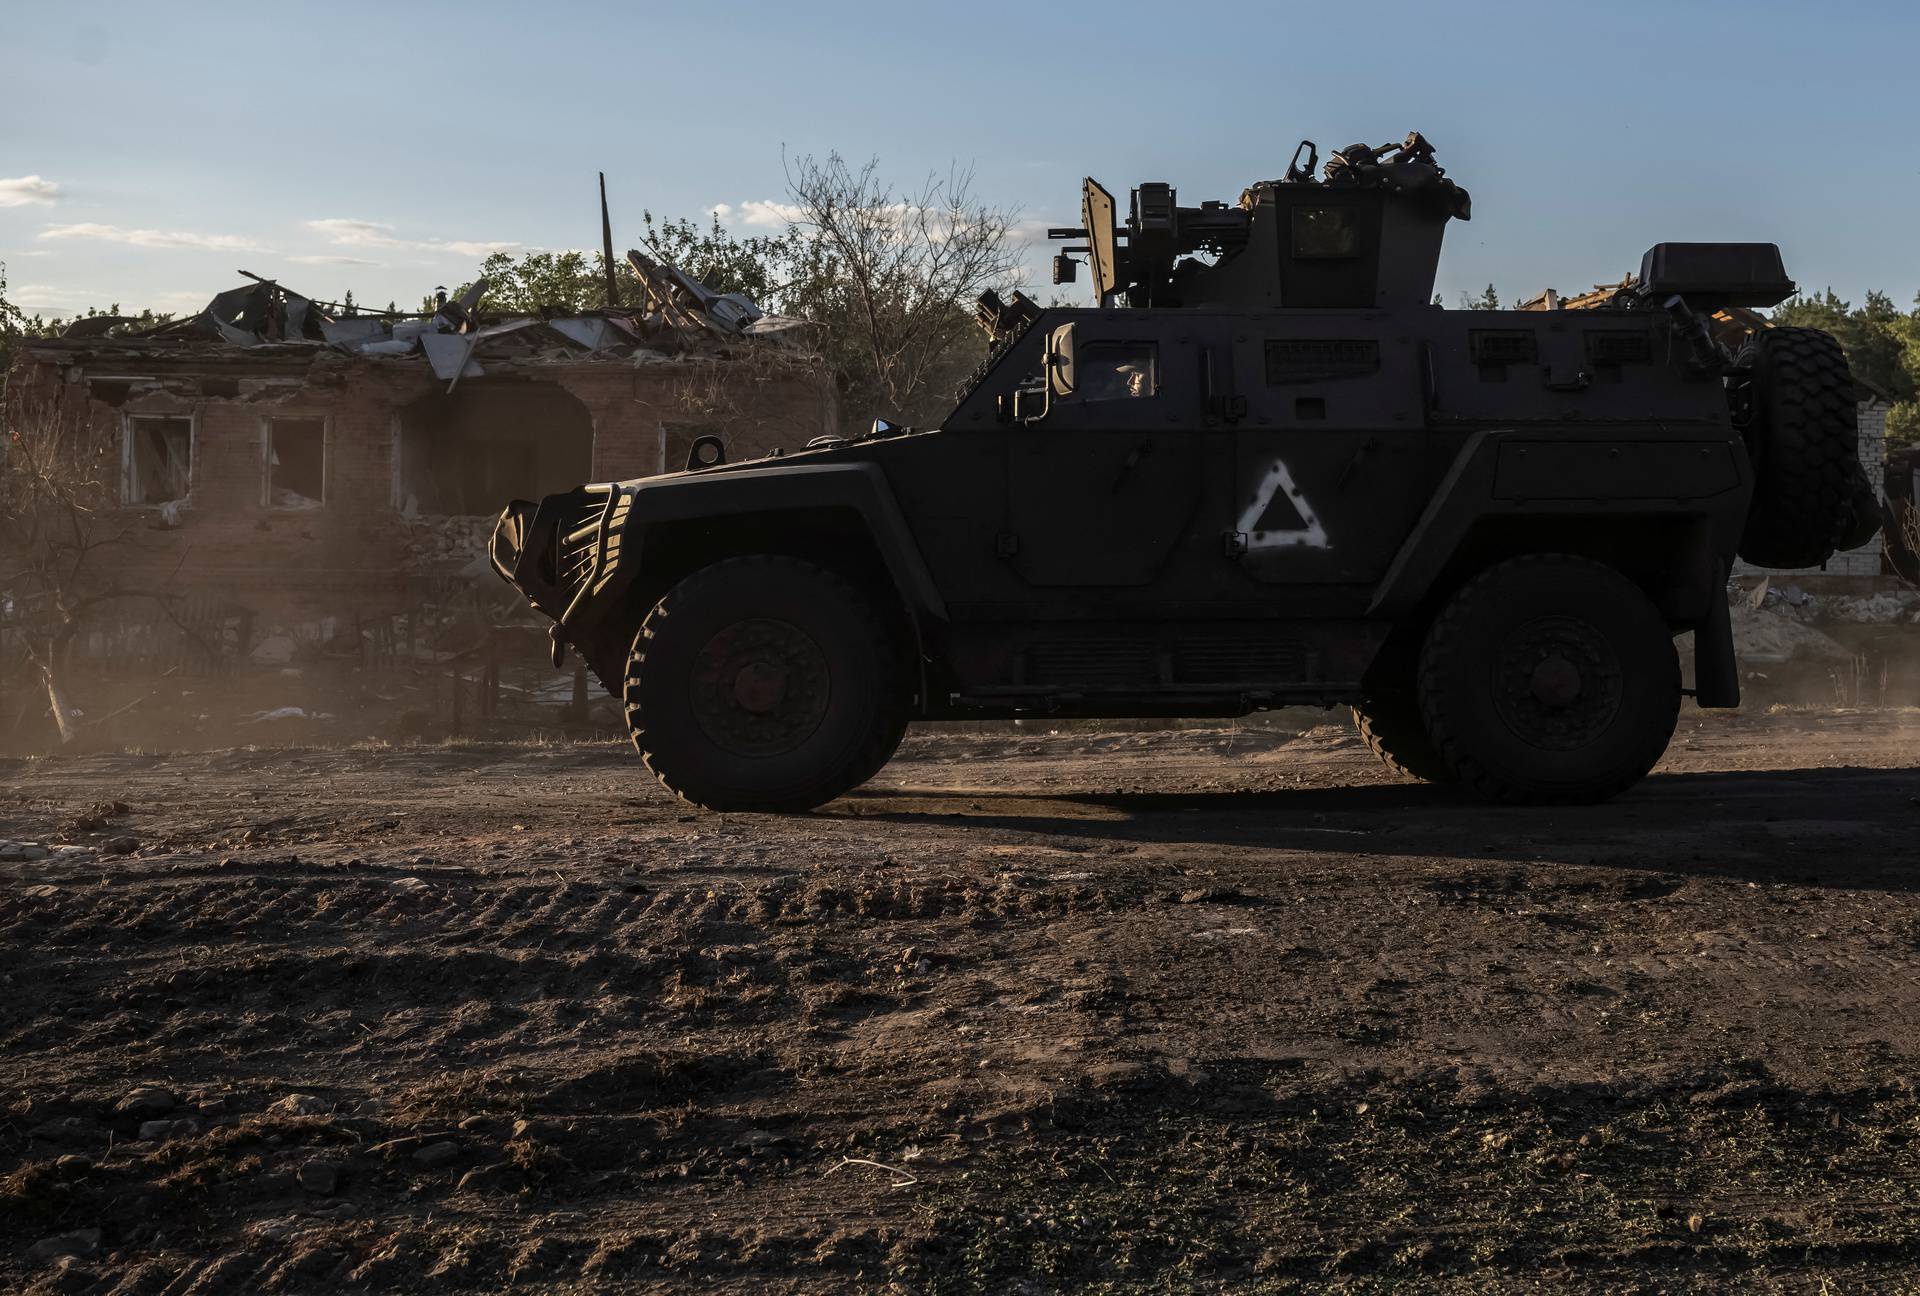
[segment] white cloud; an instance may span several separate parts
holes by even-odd
[[[53,205],[61,196],[61,186],[36,174],[12,178],[0,178],[0,208],[7,208],[31,205]]]
[[[47,226],[37,237],[42,240],[84,239],[118,243],[147,248],[179,248],[216,251],[263,251],[256,241],[241,236],[204,234],[190,232],[132,229],[98,222]]]
[[[737,205],[725,203],[715,204],[708,209],[722,224],[761,229],[782,229],[804,222],[805,211],[800,205],[776,200],[748,200]],[[942,242],[952,235],[951,216],[945,209],[920,207],[904,202],[895,202],[886,211],[896,226],[904,232],[924,217],[928,236],[933,242]],[[1035,219],[1018,221],[1008,227],[1007,241],[1017,247],[1045,244],[1048,222]]]
[[[17,305],[28,311],[54,317],[69,317],[82,313],[88,306],[103,311],[117,301],[123,313],[136,313],[143,308],[180,315],[196,313],[206,305],[211,295],[203,289],[186,290],[146,295],[136,301],[119,292],[106,292],[41,284],[26,284],[10,294]]]
[[[485,257],[496,252],[510,252],[521,248],[522,244],[507,241],[419,240],[397,237],[391,224],[348,218],[323,218],[305,221],[306,228],[338,246],[382,249],[471,258]]]
[[[724,224],[738,224],[750,227],[782,229],[801,220],[804,212],[798,205],[774,200],[747,200],[737,206],[726,203],[715,204],[708,210]]]
[[[448,242],[433,242],[416,245],[423,251],[442,251],[466,257],[484,257],[500,252],[512,252],[522,247],[521,243],[506,241],[483,242],[473,241],[452,241]]]
[[[287,259],[298,264],[317,266],[375,266],[382,263],[369,259],[337,254],[290,255]]]
[[[1022,219],[1009,227],[1009,241],[1017,245],[1046,245],[1049,241],[1047,234],[1049,228],[1054,227],[1056,223],[1038,219]]]
[[[397,241],[392,237],[393,226],[375,222],[340,218],[313,219],[305,222],[307,228],[336,244],[354,246],[391,246]]]
[[[64,310],[67,303],[76,296],[68,290],[51,285],[37,284],[24,284],[11,289],[9,295],[16,306],[32,311],[48,311],[59,312]]]
[[[170,292],[147,296],[134,309],[147,308],[157,312],[184,315],[195,314],[207,306],[213,294],[203,289]]]

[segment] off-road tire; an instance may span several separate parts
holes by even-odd
[[[1859,532],[1859,499],[1873,493],[1857,460],[1856,388],[1843,351],[1832,336],[1814,328],[1759,329],[1742,350],[1736,364],[1750,372],[1749,409],[1745,438],[1756,478],[1752,501],[1738,550],[1741,557],[1757,566],[1785,569],[1819,566]]]
[[[1642,779],[1660,758],[1672,737],[1681,695],[1679,665],[1668,625],[1644,593],[1622,574],[1601,563],[1565,554],[1535,554],[1508,560],[1485,569],[1449,598],[1429,629],[1419,663],[1420,706],[1436,750],[1465,786],[1495,800],[1524,804],[1585,803],[1608,799]]]
[[[906,717],[900,650],[870,598],[844,578],[814,564],[786,556],[758,555],[720,561],[685,578],[657,602],[635,634],[622,690],[629,733],[648,768],[679,798],[711,810],[798,813],[818,807],[874,775],[897,747]]]
[[[1429,737],[1416,694],[1411,690],[1382,691],[1351,707],[1354,725],[1370,751],[1393,772],[1407,779],[1442,784],[1457,783],[1457,776]]]

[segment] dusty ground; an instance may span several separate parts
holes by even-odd
[[[90,847],[0,864],[0,1288],[149,1294],[378,1290],[1042,1292],[1316,1288],[1914,1290],[1920,1265],[1920,793],[1913,713],[1689,714],[1662,773],[1613,806],[1571,810],[1492,809],[1386,780],[1343,725],[1063,735],[917,734],[875,785],[809,818],[705,817],[668,800],[619,746],[455,745],[96,756],[0,763],[0,837]]]

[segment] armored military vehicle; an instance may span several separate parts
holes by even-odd
[[[729,462],[718,439],[696,441],[684,472],[583,487],[505,509],[491,543],[494,566],[552,620],[556,662],[571,647],[618,699],[645,764],[680,797],[715,810],[806,811],[879,771],[915,718],[1230,716],[1294,704],[1349,705],[1369,746],[1395,770],[1512,802],[1586,802],[1609,797],[1643,778],[1668,745],[1684,692],[1706,707],[1737,706],[1739,691],[1725,588],[1735,554],[1772,567],[1815,565],[1877,524],[1855,453],[1854,389],[1841,350],[1825,333],[1769,327],[1734,349],[1711,327],[1716,311],[1775,305],[1794,291],[1774,245],[1663,242],[1646,253],[1636,285],[1601,311],[1454,311],[1432,300],[1444,227],[1470,216],[1469,201],[1417,133],[1398,145],[1342,148],[1323,167],[1306,141],[1281,179],[1253,184],[1237,201],[1184,206],[1168,184],[1140,184],[1123,220],[1110,193],[1089,179],[1055,281],[1088,269],[1098,305],[1069,309],[984,296],[992,353],[937,430],[890,427],[748,462]],[[1675,637],[1692,630],[1693,689],[1683,689]]]

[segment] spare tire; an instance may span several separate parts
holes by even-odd
[[[1832,335],[1810,328],[1784,327],[1759,330],[1742,350],[1736,366],[1749,372],[1749,406],[1745,437],[1756,485],[1738,552],[1755,566],[1778,568],[1817,567],[1859,534],[1861,499],[1874,495],[1857,458],[1856,388],[1843,351]]]

